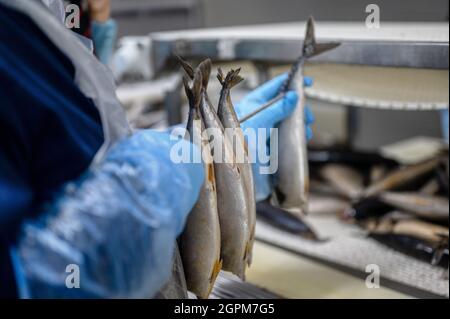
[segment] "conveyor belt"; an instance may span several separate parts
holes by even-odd
[[[257,239],[268,244],[284,249],[363,279],[367,278],[366,267],[371,264],[379,265],[381,272],[381,285],[388,288],[416,297],[429,298],[438,297],[449,298],[449,290],[448,270],[430,265],[389,248],[367,237],[359,227],[342,223],[334,216],[313,216],[307,218],[308,222],[317,230],[321,238],[329,238],[330,240],[321,244],[309,242],[290,234],[286,233],[260,221],[258,222],[256,235]]]

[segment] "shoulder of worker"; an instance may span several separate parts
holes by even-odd
[[[29,179],[33,181],[33,192],[37,191],[41,194],[32,194],[35,199],[43,193],[50,193],[69,180],[76,178],[88,167],[104,140],[100,115],[93,102],[82,94],[74,80],[75,72],[73,64],[46,36],[28,16],[0,4],[0,152],[26,184]],[[11,180],[8,176],[7,181]]]

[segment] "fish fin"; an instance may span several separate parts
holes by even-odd
[[[240,68],[236,70],[231,70],[227,75],[224,80],[221,81],[222,86],[228,89],[231,89],[239,84],[244,80],[239,74],[241,70]],[[223,78],[223,73],[222,75],[222,80]]]
[[[314,49],[316,45],[315,30],[315,22],[313,17],[309,16],[307,23],[306,32],[303,47],[304,55],[309,56],[309,50],[310,50]]]
[[[314,17],[310,16],[307,22],[307,27],[303,47],[303,54],[306,58],[310,58],[316,56],[340,46],[340,43],[336,42],[322,43],[317,43],[316,39],[315,24]]]
[[[191,88],[190,85],[189,80],[185,74],[183,77],[183,84],[185,91],[187,97],[189,101],[193,101],[194,99],[193,93]]]
[[[221,85],[223,86],[225,81],[225,77],[222,69],[219,66],[217,77]]]
[[[179,55],[175,55],[177,59],[181,66],[184,70],[191,80],[194,79],[195,73],[194,68],[187,62],[181,57]]]
[[[200,107],[202,96],[202,88],[203,78],[202,73],[200,69],[197,69],[194,76],[192,92],[195,107],[198,108]]]
[[[220,259],[218,260],[217,260],[213,268],[212,273],[210,279],[210,283],[213,284],[216,280],[218,276],[222,269],[223,263],[224,262]]]
[[[206,90],[208,86],[209,80],[211,75],[212,67],[212,61],[209,59],[207,59],[201,63],[198,68],[201,72],[203,80],[203,88]]]

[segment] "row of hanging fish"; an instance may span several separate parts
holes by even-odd
[[[308,154],[312,172],[312,191],[334,198],[334,207],[339,207],[336,213],[345,219],[355,221],[367,230],[370,237],[390,247],[437,265],[448,267],[449,243],[449,194],[448,149],[437,156],[421,163],[405,166],[376,154],[357,152],[351,150],[311,149]]]
[[[214,106],[208,96],[208,83],[210,79],[212,65],[210,60],[204,61],[195,69],[181,59],[179,60],[185,72],[184,85],[190,108],[186,138],[201,149],[206,179],[202,188],[199,198],[188,219],[186,227],[180,239],[180,248],[188,289],[200,298],[208,298],[218,275],[221,270],[229,271],[244,280],[246,268],[251,265],[256,222],[256,207],[252,172],[249,160],[246,142],[234,109],[230,94],[232,88],[243,80],[239,75],[239,71],[232,70],[226,76],[219,70],[218,78],[222,86],[218,107]],[[237,139],[233,142],[226,133],[226,129],[234,130]],[[206,133],[205,129],[214,129],[215,135],[212,142]],[[221,147],[221,158],[217,158],[217,144]],[[243,154],[244,160],[235,160],[238,152]]]

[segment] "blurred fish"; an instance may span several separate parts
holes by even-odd
[[[366,152],[358,151],[344,147],[331,147],[326,149],[311,147],[308,150],[308,158],[311,165],[315,166],[333,164],[339,164],[346,165],[360,169],[363,168],[369,168],[376,166],[391,168],[395,167],[399,165],[396,161],[386,158],[377,153]]]
[[[388,205],[381,201],[377,198],[365,198],[357,202],[352,205],[352,207],[347,210],[344,214],[344,219],[351,219],[357,221],[364,221],[373,218],[379,218],[384,215],[394,210],[392,206]]]
[[[379,197],[383,202],[396,208],[417,215],[415,216],[433,220],[449,220],[449,202],[448,198],[436,196],[425,195],[420,193],[402,192],[384,192]]]
[[[372,227],[368,229],[371,237],[378,238],[395,238],[398,240],[400,235],[402,237],[403,245],[408,244],[410,249],[428,250],[432,257],[430,262],[434,265],[439,264],[446,255],[448,260],[449,234],[449,228],[421,221],[411,218],[403,218],[399,219],[392,217],[381,218],[377,224],[372,224]],[[421,243],[422,247],[417,247],[417,243]]]
[[[208,298],[214,285],[216,279],[222,267],[221,256],[221,235],[217,202],[215,173],[208,139],[204,133],[205,127],[201,115],[200,108],[202,101],[202,75],[199,70],[195,75],[194,83],[192,88],[190,87],[187,79],[184,80],[185,89],[187,94],[190,106],[189,118],[187,128],[189,138],[191,142],[197,145],[202,152],[205,174],[206,178],[197,202],[189,216],[187,222],[184,232],[181,236],[180,245],[182,258],[185,270],[188,289],[199,298],[204,299]]]
[[[433,171],[439,164],[442,160],[440,158],[436,158],[420,164],[404,167],[401,168],[389,174],[385,178],[378,182],[370,186],[364,191],[363,196],[366,197],[371,197],[376,196],[383,192],[395,189],[397,189],[418,179]]]
[[[427,242],[435,246],[446,245],[448,248],[449,234],[449,229],[450,228],[411,218],[411,219],[406,218],[400,219],[389,217],[379,219],[378,223],[368,229],[373,234],[393,234],[413,237]]]
[[[316,241],[321,241],[318,237],[315,232],[303,219],[284,210],[274,206],[268,201],[259,202],[256,206],[257,208],[257,216],[263,220],[277,228],[278,228],[292,234],[297,235],[305,239]]]
[[[440,186],[439,182],[436,177],[433,177],[430,181],[425,184],[420,190],[420,193],[426,195],[432,196],[437,194],[440,190]]]
[[[318,215],[330,215],[342,216],[351,206],[349,201],[339,198],[331,196],[326,196],[314,194],[311,194],[309,202],[309,212],[311,216]]]
[[[346,197],[350,199],[357,199],[361,194],[364,188],[364,179],[362,175],[357,171],[347,166],[336,164],[325,165],[321,170],[321,176],[333,187],[341,194]]]
[[[370,184],[374,184],[382,180],[388,173],[388,169],[386,166],[382,165],[375,165],[371,168],[370,173]]]
[[[437,247],[427,242],[417,238],[409,236],[393,234],[381,234],[373,233],[369,235],[379,242],[389,247],[420,260],[445,268],[447,268],[449,263],[449,249],[443,246],[441,247]]]
[[[296,90],[300,97],[297,107],[291,116],[282,123],[279,128],[279,142],[278,162],[280,163],[276,178],[274,197],[275,202],[282,208],[295,210],[299,216],[307,213],[308,205],[309,183],[309,174],[305,120],[304,68],[304,64],[307,59],[337,47],[339,43],[316,43],[315,34],[314,19],[310,17],[307,23],[307,28],[301,56],[291,68],[288,79],[280,92],[282,94],[292,89]]]

